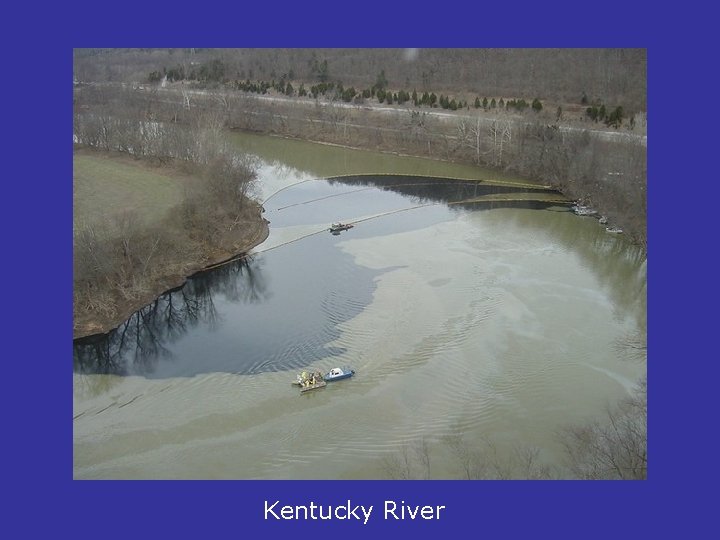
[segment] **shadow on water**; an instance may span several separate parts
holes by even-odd
[[[250,374],[303,368],[316,361],[344,353],[344,349],[329,345],[340,336],[339,325],[360,313],[371,301],[378,272],[355,265],[351,256],[336,248],[335,242],[324,236],[240,260],[191,277],[183,287],[166,293],[133,315],[118,328],[106,334],[80,339],[73,342],[75,372],[144,376],[150,378],[182,377],[215,372]]]
[[[339,184],[354,186],[369,186],[403,195],[420,204],[436,202],[472,210],[506,207],[542,209],[552,205],[557,205],[557,201],[566,198],[555,190],[544,188],[529,188],[520,186],[490,184],[479,181],[400,175],[385,176],[381,175],[359,175],[355,176],[332,177],[327,180],[330,185]],[[478,200],[486,197],[486,201]],[[503,195],[507,199],[502,201]]]
[[[236,302],[259,303],[268,295],[260,265],[249,256],[207,272],[201,272],[191,277],[184,286],[164,293],[151,303],[134,313],[119,327],[106,334],[100,334],[75,340],[73,346],[75,372],[126,375],[152,371],[158,359],[173,356],[168,346],[202,323],[212,328],[216,324],[218,316],[214,298],[219,293]]]

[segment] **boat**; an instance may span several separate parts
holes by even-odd
[[[609,233],[618,234],[622,233],[624,231],[620,228],[616,227],[606,227],[606,231]]]
[[[581,205],[574,205],[571,209],[576,215],[583,216],[589,216],[597,214],[597,211],[589,207]]]
[[[329,229],[329,231],[333,234],[339,234],[342,230],[347,230],[354,227],[354,225],[352,224],[345,224],[341,222],[337,222],[339,223],[333,223]]]
[[[302,386],[300,391],[303,393],[313,390],[321,388],[323,388],[328,384],[323,380],[321,380],[314,383],[315,384],[310,384],[306,386]]]
[[[347,368],[339,368],[337,367],[332,369],[322,377],[327,382],[340,380],[352,377],[355,373],[355,371],[351,369]]]
[[[294,385],[304,387],[314,385],[316,382],[324,380],[321,372],[317,371],[313,373],[307,371],[303,371],[303,372],[297,375],[295,380],[291,381],[291,384]]]
[[[319,370],[313,373],[303,371],[301,374],[297,375],[296,379],[290,383],[294,385],[299,386],[302,393],[317,389],[324,388],[327,384]]]
[[[608,222],[608,218],[605,216],[601,216],[599,220],[599,223],[602,225],[606,225]]]

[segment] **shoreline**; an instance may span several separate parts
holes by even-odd
[[[590,192],[580,190],[566,183],[557,181],[551,182],[518,173],[518,174],[539,187],[554,189],[570,200],[593,207],[601,214],[606,217],[610,217],[612,221],[626,231],[625,235],[631,243],[640,247],[647,253],[647,225],[645,221],[640,228],[628,223],[627,216],[622,215],[615,209],[610,209],[596,202],[598,192],[594,190]],[[353,145],[338,143],[307,137],[301,137],[290,134],[249,130],[237,127],[233,127],[228,130],[233,132],[264,136],[286,140],[307,142],[327,146],[359,151],[368,151],[401,157],[424,159],[439,162],[465,164],[463,160],[445,159],[416,154],[360,145]],[[487,166],[488,170],[494,167]],[[501,172],[508,171],[497,169]]]
[[[249,238],[244,234],[232,248],[199,253],[200,259],[190,263],[184,275],[168,274],[157,279],[148,293],[135,300],[122,302],[119,306],[115,315],[102,318],[96,315],[83,317],[81,314],[76,321],[75,313],[73,319],[73,341],[106,334],[118,327],[134,313],[150,303],[155,299],[169,291],[180,288],[193,276],[219,264],[246,257],[253,248],[263,243],[269,235],[268,222],[259,214],[253,236]]]

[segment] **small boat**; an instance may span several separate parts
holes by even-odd
[[[329,229],[330,232],[334,234],[339,234],[342,230],[347,230],[354,227],[354,225],[352,224],[346,224],[339,222],[337,223],[333,223]]]
[[[355,374],[354,370],[347,368],[334,368],[324,375],[324,380],[329,382],[334,381],[340,380],[351,377]]]
[[[323,374],[318,371],[311,373],[307,371],[303,371],[292,381],[289,383],[300,387],[302,393],[306,390],[313,390],[316,388],[321,388],[326,385],[322,375]]]
[[[605,216],[601,216],[599,220],[599,223],[602,225],[606,225],[608,222],[608,218]]]
[[[622,233],[624,231],[620,228],[616,227],[606,227],[606,231],[609,233],[618,234]]]
[[[589,216],[597,214],[597,211],[589,207],[581,205],[574,205],[571,209],[576,215],[583,216]]]

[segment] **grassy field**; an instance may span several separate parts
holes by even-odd
[[[167,168],[155,167],[127,156],[81,150],[75,153],[73,159],[73,189],[74,221],[77,226],[84,224],[95,225],[112,220],[128,212],[135,214],[139,222],[148,225],[160,220],[168,210],[181,201],[184,188],[188,180],[187,176]]]

